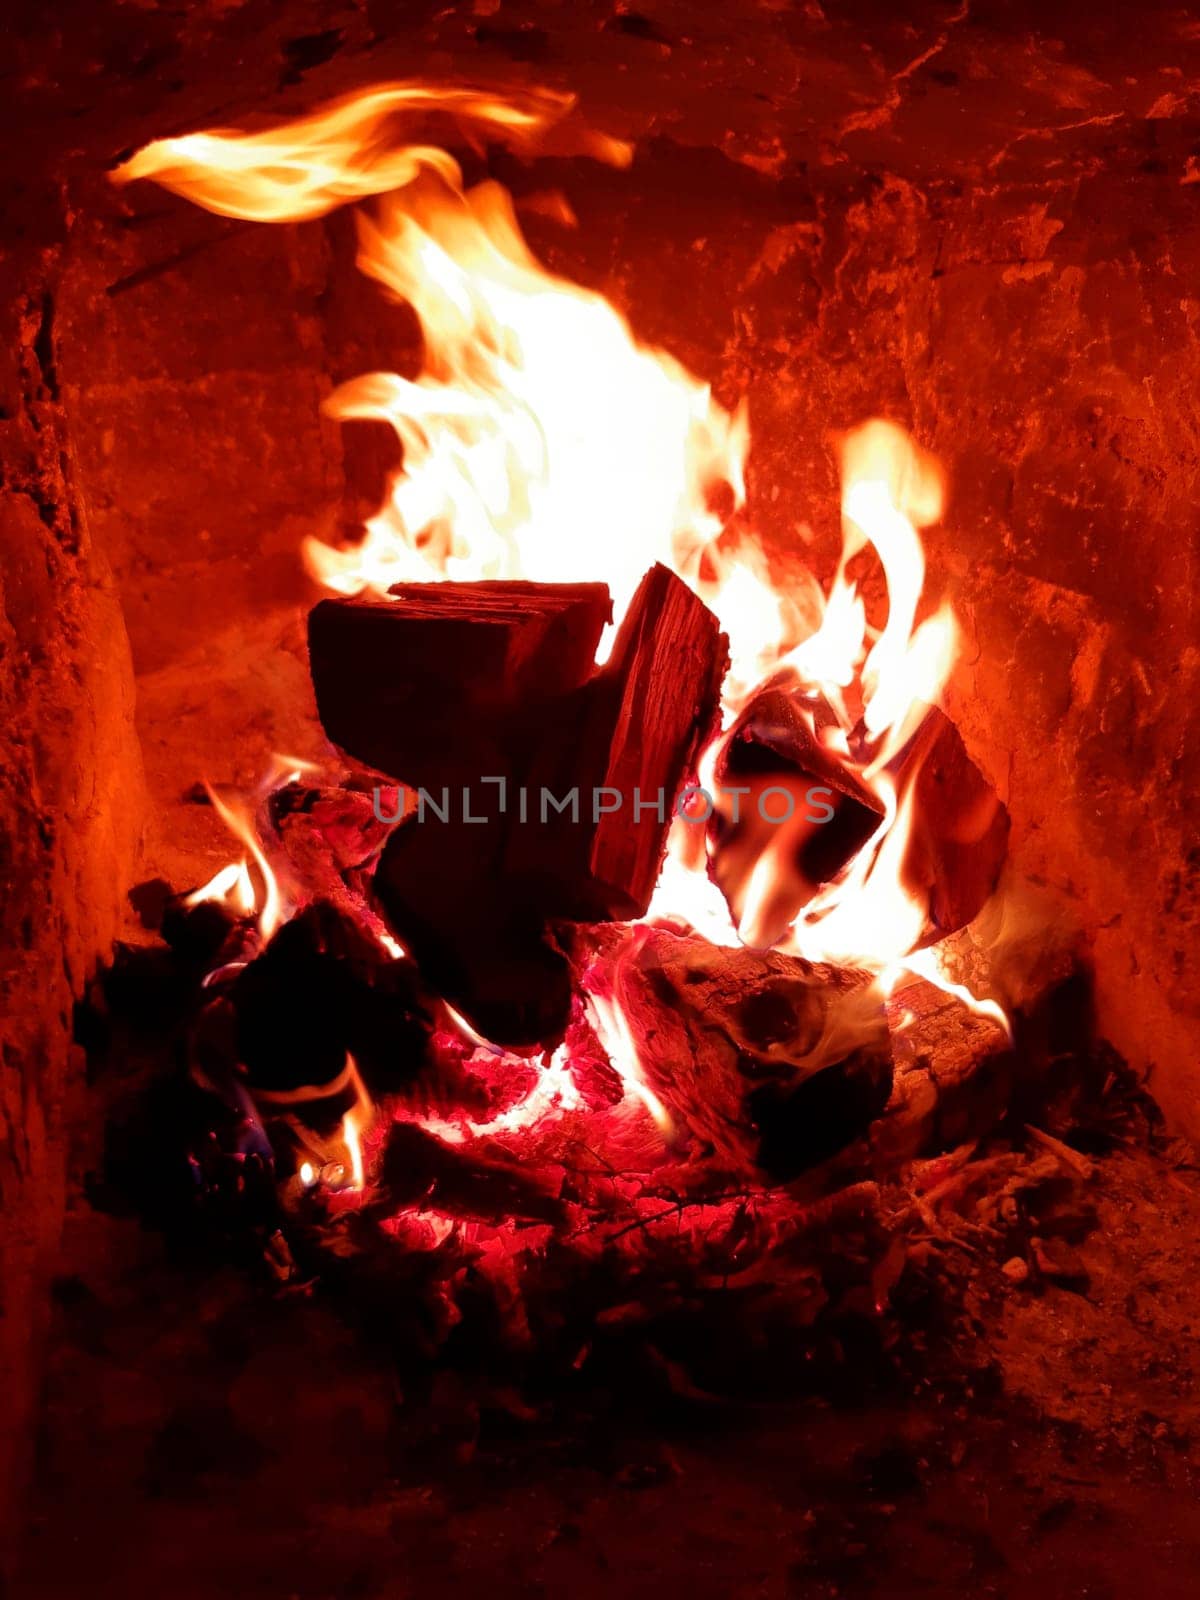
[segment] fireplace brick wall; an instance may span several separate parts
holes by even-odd
[[[129,650],[116,589],[86,525],[58,391],[55,315],[63,213],[50,208],[40,219],[24,207],[25,224],[37,243],[9,252],[0,267],[0,1395],[0,1578],[14,1547],[7,1519],[26,1465],[30,1426],[38,1400],[39,1347],[65,1200],[65,1147],[70,1086],[78,1080],[79,1054],[72,1045],[72,1006],[96,961],[110,949],[131,880],[144,812],[139,751],[133,729],[133,684]],[[11,216],[10,193],[0,201]]]

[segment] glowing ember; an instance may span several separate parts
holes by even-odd
[[[513,1104],[489,1119],[482,1121],[468,1117],[455,1122],[432,1114],[415,1118],[419,1126],[450,1144],[461,1144],[468,1138],[484,1138],[520,1132],[557,1118],[580,1107],[580,1096],[570,1069],[570,1055],[564,1043],[551,1054],[544,1054],[536,1064],[536,1079],[529,1091]],[[498,1048],[480,1040],[481,1047],[492,1060],[502,1062],[509,1060]],[[464,1033],[472,1031],[463,1023]]]

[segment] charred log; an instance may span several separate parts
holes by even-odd
[[[869,840],[884,813],[881,802],[859,778],[854,760],[822,742],[818,732],[835,721],[815,688],[775,683],[755,696],[725,740],[717,762],[718,802],[709,826],[710,871],[748,943],[773,945],[818,891],[841,873]],[[957,729],[939,708],[930,706],[916,732],[887,769],[899,793],[910,793],[912,825],[900,870],[905,888],[926,907],[922,944],[936,942],[973,920],[994,890],[1007,851],[1008,811],[969,757]],[[852,748],[861,747],[861,727],[850,739]],[[767,860],[770,872],[755,872]]]
[[[615,998],[627,1020],[645,1082],[699,1154],[713,1154],[733,1170],[786,1182],[859,1137],[886,1106],[892,1088],[892,1066],[881,994],[862,973],[819,966],[782,954],[715,948],[701,939],[647,928],[622,941],[592,929],[604,954],[582,974],[589,992]]]
[[[411,819],[392,833],[375,878],[375,895],[391,927],[412,955],[425,980],[487,1038],[521,1049],[562,1036],[570,1010],[570,989],[566,963],[543,936],[549,906],[527,883],[504,878],[499,866],[504,834],[502,818],[493,818],[486,825],[461,827],[450,821]]]
[[[721,890],[745,938],[756,945],[772,946],[819,889],[839,874],[873,834],[884,812],[881,802],[815,734],[819,726],[836,724],[816,690],[775,685],[761,691],[742,713],[723,744],[716,770],[718,793],[710,825],[710,875]],[[772,864],[769,892],[750,898],[754,868],[769,850]]]
[[[280,1106],[320,1095],[335,1095],[351,1056],[369,1087],[377,1092],[398,1087],[413,1078],[423,1062],[431,1023],[424,992],[411,962],[389,959],[356,925],[327,903],[315,902],[281,928],[258,957],[239,974],[230,989],[236,1032],[236,1056],[259,1100]]]

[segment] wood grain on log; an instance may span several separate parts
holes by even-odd
[[[611,600],[604,584],[558,585],[488,582],[397,585],[386,599],[326,599],[311,610],[308,626],[310,668],[322,724],[330,738],[350,755],[412,786],[475,783],[488,774],[515,776],[529,741],[536,737],[546,703],[559,700],[590,678],[597,643],[611,614]]]
[[[589,992],[618,1002],[636,1044],[639,1071],[676,1126],[702,1155],[713,1154],[732,1170],[787,1181],[863,1134],[888,1101],[893,1079],[882,996],[864,973],[821,966],[777,953],[713,947],[701,938],[644,927],[631,932],[582,929],[571,945],[582,985]]]

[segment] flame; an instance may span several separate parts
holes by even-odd
[[[852,731],[842,691],[856,685],[861,689],[864,750],[858,773],[882,805],[882,821],[846,873],[808,905],[791,930],[789,947],[811,959],[862,964],[878,970],[913,950],[925,930],[925,909],[921,900],[904,886],[902,869],[914,816],[915,763],[899,792],[886,766],[914,734],[949,677],[957,650],[957,627],[948,605],[914,628],[925,577],[924,551],[917,529],[939,520],[944,506],[944,482],[938,463],[895,424],[875,418],[846,434],[841,449],[843,553],[821,626],[795,653],[790,663],[816,684],[839,715],[844,736]],[[847,571],[850,561],[869,544],[876,551],[886,579],[889,609],[884,627],[868,650],[865,605]]]
[[[666,1107],[645,1079],[636,1042],[627,1017],[616,995],[602,995],[589,991],[585,1003],[587,1016],[611,1063],[626,1088],[645,1107],[664,1136],[669,1138],[673,1132],[673,1121]]]
[[[411,304],[422,324],[426,369],[414,382],[386,372],[369,374],[337,390],[327,408],[338,418],[372,419],[392,426],[404,449],[404,464],[359,548],[340,552],[313,541],[306,552],[317,578],[345,592],[429,579],[529,578],[552,583],[607,579],[618,620],[649,563],[701,551],[720,534],[723,522],[709,507],[718,486],[727,485],[734,504],[744,497],[745,414],[730,415],[671,357],[638,344],[622,316],[602,297],[550,276],[529,254],[504,191],[488,182],[464,194],[439,183],[388,198],[378,222],[361,221],[360,267]]]
[[[414,308],[425,340],[425,368],[414,381],[389,373],[368,373],[339,388],[327,406],[334,417],[379,420],[393,427],[405,460],[361,545],[344,551],[310,540],[305,555],[318,580],[344,593],[433,579],[527,578],[550,582],[608,580],[617,622],[648,565],[663,559],[700,587],[701,563],[744,495],[743,466],[749,436],[744,408],[731,414],[673,357],[638,343],[624,318],[604,297],[549,274],[527,250],[506,192],[490,181],[466,190],[457,162],[436,147],[395,142],[406,113],[449,112],[474,134],[491,133],[527,149],[572,106],[571,98],[541,89],[506,98],[436,85],[390,84],[368,90],[291,124],[255,134],[223,130],[156,142],[139,152],[114,175],[119,182],[147,176],[221,214],[275,221],[314,217],[346,201],[382,194],[373,218],[359,212],[360,268]],[[592,134],[590,152],[614,163],[629,159],[628,147]],[[778,607],[760,582],[759,611]]]
[[[882,972],[910,956],[924,932],[924,906],[903,884],[902,867],[913,822],[915,762],[896,779],[892,766],[943,689],[957,651],[957,628],[947,605],[917,623],[926,570],[920,531],[941,517],[946,489],[939,465],[893,422],[871,419],[841,440],[843,551],[830,593],[774,583],[763,549],[748,535],[731,544],[730,518],[744,505],[749,430],[745,404],[727,409],[673,357],[638,341],[624,317],[602,296],[550,273],[530,254],[506,192],[491,181],[467,188],[456,159],[434,143],[402,137],[435,113],[446,113],[470,139],[495,138],[524,153],[535,149],[572,108],[572,98],[543,88],[502,95],[447,85],[393,82],[368,89],[283,126],[258,131],[216,130],[152,143],[113,174],[120,183],[147,176],[220,214],[272,222],[317,217],[341,204],[379,197],[358,216],[361,271],[411,306],[421,325],[425,363],[415,378],[373,371],[342,385],[327,405],[334,417],[385,422],[402,445],[403,463],[359,545],[343,550],[310,540],[305,555],[318,579],[340,592],[385,591],[398,581],[525,578],[548,582],[607,581],[617,621],[649,564],[668,563],[713,608],[730,639],[732,668],[725,687],[726,724],[766,678],[786,679],[808,706],[812,732],[876,795],[882,820],[846,870],[805,905],[780,943],[812,959],[857,963]],[[760,937],[792,865],[781,828],[755,861],[737,930],[707,879],[703,826],[677,822],[651,915],[686,919],[717,943]],[[591,1019],[630,1088],[665,1128],[667,1113],[642,1079],[635,1044],[617,999],[590,996]],[[888,598],[886,621],[874,630],[850,567],[869,545],[883,570]],[[263,932],[280,918],[280,895],[249,824],[213,797],[214,804],[246,845],[264,878]],[[588,153],[619,165],[630,158],[627,145],[589,134]],[[924,975],[948,987],[935,962],[921,962]],[[701,773],[715,771],[715,746],[706,752]]]
[[[214,130],[151,142],[111,174],[118,184],[147,177],[215,213],[239,219],[276,222],[317,218],[345,203],[401,188],[428,171],[455,188],[462,180],[457,164],[447,152],[433,145],[398,142],[399,127],[436,113],[450,116],[470,138],[492,135],[519,151],[533,148],[546,130],[573,109],[574,96],[540,88],[503,97],[461,86],[396,81],[347,96],[281,128],[252,133],[238,130]],[[590,134],[585,145],[593,155],[617,165],[627,164],[632,152],[623,142]]]
[[[264,940],[270,938],[283,920],[283,904],[276,876],[262,848],[252,820],[240,807],[228,803],[221,799],[210,785],[205,782],[204,786],[214,809],[230,831],[245,845],[257,867],[263,883],[263,895],[261,907],[253,893],[245,914],[257,909],[259,929]],[[244,860],[239,868],[249,886],[248,869]]]
[[[945,970],[943,959],[935,946],[913,952],[884,971],[882,978],[885,993],[890,994],[905,972],[922,978],[956,998],[975,1015],[991,1020],[1002,1028],[1011,1044],[1014,1037],[1012,1023],[1004,1008],[995,1000],[979,998],[964,984],[951,980]]]
[[[345,1114],[342,1124],[343,1139],[350,1159],[351,1177],[347,1187],[358,1191],[364,1187],[365,1173],[363,1154],[357,1113],[352,1111]]]
[[[344,1115],[342,1121],[342,1138],[349,1158],[350,1178],[344,1187],[359,1192],[365,1187],[365,1162],[362,1142],[373,1120],[373,1105],[353,1056],[347,1054],[349,1081],[356,1093],[355,1103]]]
[[[225,905],[239,916],[248,916],[255,911],[256,902],[253,885],[244,859],[240,862],[233,862],[220,869],[207,883],[184,897],[183,904],[190,908],[205,902],[217,902]]]

